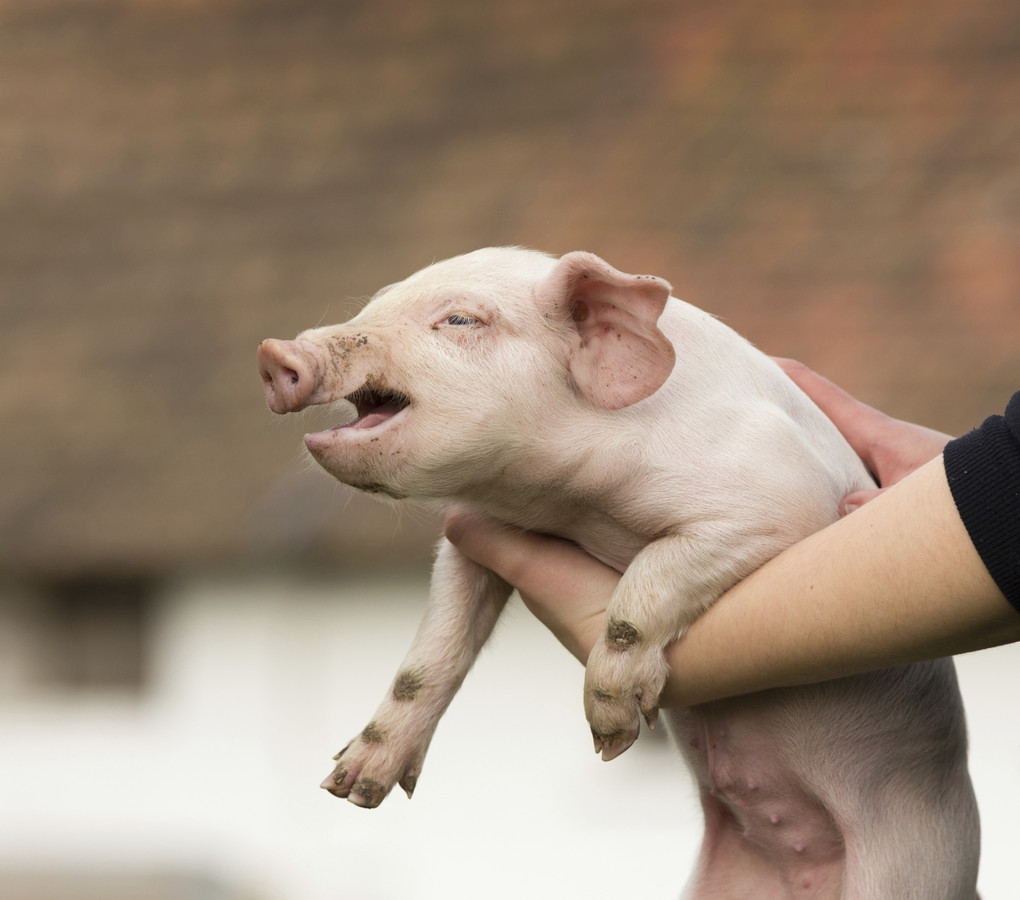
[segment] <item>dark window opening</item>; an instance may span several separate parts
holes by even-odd
[[[146,576],[104,574],[72,577],[0,591],[0,626],[3,632],[0,673],[0,691],[7,694],[39,690],[141,690],[147,679],[150,632],[156,581]]]

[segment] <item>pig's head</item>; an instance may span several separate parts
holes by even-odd
[[[305,435],[305,444],[316,460],[339,480],[360,489],[400,498],[470,498],[478,485],[526,460],[541,466],[541,447],[553,437],[559,446],[583,417],[610,415],[653,394],[672,371],[675,351],[656,325],[671,290],[661,278],[623,274],[592,254],[577,251],[557,259],[527,249],[489,248],[438,263],[378,292],[361,312],[345,324],[305,331],[292,341],[267,340],[259,347],[258,362],[270,408],[278,414],[345,399],[354,409],[347,419],[329,430]]]

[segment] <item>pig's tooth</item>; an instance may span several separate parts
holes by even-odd
[[[328,430],[337,430],[348,427],[353,425],[360,420],[361,417],[356,414],[353,417],[346,421],[338,424]]]

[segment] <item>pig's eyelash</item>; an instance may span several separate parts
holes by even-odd
[[[478,324],[479,320],[474,317],[464,313],[452,313],[445,318],[442,324],[457,326],[466,326]]]

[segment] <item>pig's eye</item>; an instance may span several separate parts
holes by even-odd
[[[446,317],[444,323],[448,325],[459,326],[468,326],[478,324],[478,319],[463,313],[453,313]]]

